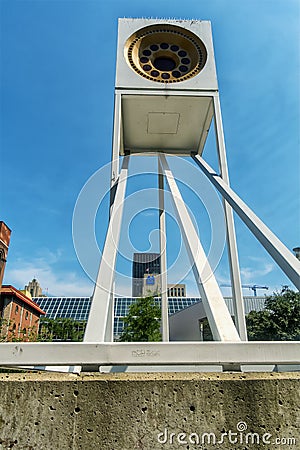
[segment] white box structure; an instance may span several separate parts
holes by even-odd
[[[174,21],[135,19],[119,19],[116,79],[116,91],[128,91],[128,95],[122,95],[122,114],[120,154],[164,151],[170,154],[189,155],[194,152],[201,155],[213,115],[212,97],[198,95],[200,91],[214,91],[218,89],[210,23],[206,21]]]

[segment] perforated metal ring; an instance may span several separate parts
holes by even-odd
[[[154,25],[143,28],[134,33],[127,41],[124,48],[126,61],[132,69],[141,76],[153,81],[163,83],[171,83],[184,81],[198,74],[204,68],[207,58],[207,51],[202,41],[193,33],[188,30],[177,26],[166,24]]]

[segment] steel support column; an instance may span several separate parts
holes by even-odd
[[[166,225],[165,216],[164,193],[164,177],[160,161],[158,156],[158,174],[159,196],[159,225],[160,247],[160,256],[161,276],[161,307],[162,329],[162,339],[165,343],[169,341],[169,331],[168,308],[167,281],[167,269],[166,246]]]
[[[199,238],[171,171],[168,165],[165,155],[161,154],[160,157],[163,169],[171,194],[181,231],[188,253],[205,310],[210,325],[214,340],[227,341],[239,341],[240,339],[213,273],[201,244]]]
[[[85,332],[84,342],[101,342],[113,340],[113,304],[114,300],[113,295],[113,287],[115,271],[115,267],[121,228],[122,219],[128,172],[129,156],[124,157],[122,166],[119,177],[107,233],[102,255],[93,295],[90,312]]]
[[[121,106],[121,102],[122,98],[120,93],[116,93],[114,101],[114,118],[113,137],[112,148],[111,183],[111,188],[115,184],[118,178],[119,174],[119,153],[122,146],[122,125]]]
[[[223,204],[225,216],[227,239],[228,256],[229,262],[231,281],[233,302],[235,321],[241,340],[247,340],[247,334],[244,303],[242,289],[239,264],[237,247],[233,213],[231,207],[223,197]],[[229,185],[229,179],[225,143],[222,122],[220,103],[218,94],[213,97],[214,111],[214,117],[216,137],[218,155],[220,172],[222,178],[227,185]]]

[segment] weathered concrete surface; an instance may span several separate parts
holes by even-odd
[[[299,408],[300,402],[299,387],[300,373],[218,373],[112,374],[85,374],[80,376],[68,374],[32,373],[28,374],[0,374],[0,449],[29,450],[67,450],[74,449],[95,450],[126,450],[141,449],[148,450],[171,449],[244,449],[300,449],[299,422]]]

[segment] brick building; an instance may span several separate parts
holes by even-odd
[[[19,339],[23,341],[28,341],[34,336],[38,334],[40,316],[46,313],[30,298],[23,293],[12,286],[8,285],[4,285],[1,289],[0,294],[0,319],[2,324],[0,332],[1,331],[2,338],[10,341],[14,339]]]
[[[7,225],[2,221],[0,221],[0,288],[1,288],[3,280],[5,267],[7,258],[7,256],[10,240],[11,231]]]

